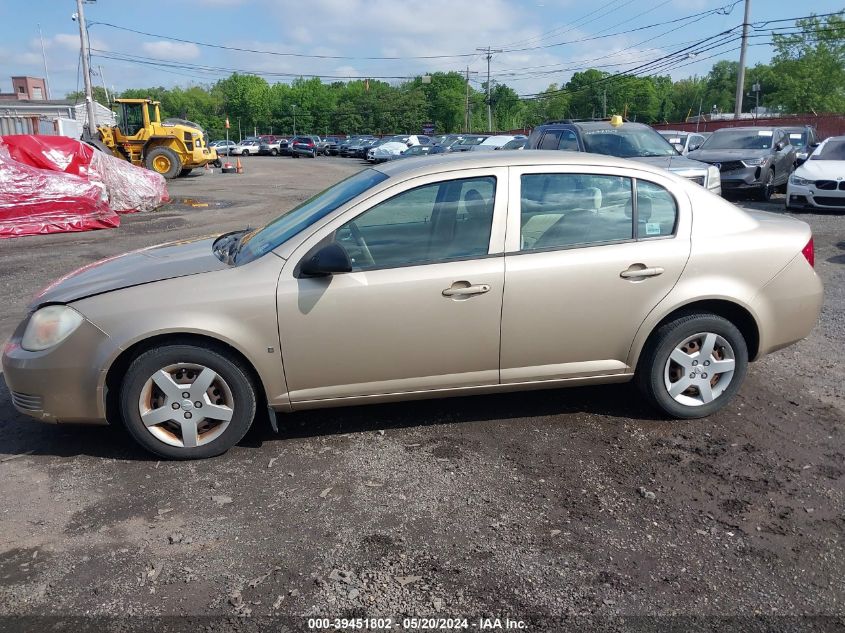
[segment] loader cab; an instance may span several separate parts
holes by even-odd
[[[151,130],[153,125],[160,124],[160,117],[159,102],[142,99],[115,100],[119,106],[119,118],[118,127],[122,136],[131,138],[137,137],[145,130]]]

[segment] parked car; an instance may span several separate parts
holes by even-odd
[[[229,150],[237,144],[233,141],[221,140],[219,141],[215,141],[210,144],[210,146],[214,147],[219,155],[224,155],[229,154]]]
[[[640,123],[621,121],[621,117],[615,120],[582,121],[566,120],[545,123],[534,128],[524,149],[552,149],[595,153],[629,159],[659,167],[691,180],[717,194],[721,193],[720,176],[718,168],[684,157],[651,127]]]
[[[297,158],[301,156],[316,158],[319,153],[319,136],[304,135],[295,137],[290,144],[290,149],[292,157]]]
[[[275,143],[281,138],[271,134],[266,134],[264,135],[259,135],[257,138],[260,142]]]
[[[349,157],[355,154],[349,149],[353,146],[358,145],[366,139],[373,137],[359,135],[355,135],[341,142],[338,148],[338,155],[344,157]]]
[[[410,148],[408,145],[400,140],[388,140],[387,142],[371,147],[367,152],[367,160],[372,163],[380,163],[398,158],[403,152]],[[412,148],[418,145],[411,145]]]
[[[420,156],[424,156],[429,154],[435,146],[433,145],[414,145],[402,151],[399,155],[393,158],[407,158]]]
[[[796,151],[789,141],[788,135],[781,128],[761,127],[735,127],[716,130],[699,149],[690,152],[689,158],[717,166],[720,172],[723,191],[734,194],[753,192],[761,201],[768,201],[776,187],[786,184],[796,162]]]
[[[527,138],[515,138],[504,145],[495,149],[506,150],[523,150],[527,143]]]
[[[280,153],[280,149],[281,141],[286,139],[279,138],[273,141],[268,140],[264,140],[260,141],[258,153],[261,155],[265,155],[276,156]]]
[[[385,138],[379,138],[365,139],[358,145],[354,146],[354,152],[353,156],[357,158],[366,159],[369,151],[389,142],[389,137]]]
[[[338,156],[339,152],[339,146],[347,139],[338,137],[328,137],[327,141],[326,150],[326,155]]]
[[[812,152],[819,144],[819,137],[816,128],[808,125],[803,127],[783,127],[784,132],[788,134],[790,143],[796,150],[797,165],[804,163]]]
[[[463,136],[461,139],[453,143],[450,147],[450,152],[459,152],[470,151],[473,146],[480,145],[483,141],[487,139],[489,135],[475,135],[469,134]]]
[[[662,136],[682,155],[686,155],[691,151],[701,146],[710,134],[705,132],[692,132],[668,130],[656,130]]]
[[[845,208],[845,136],[828,137],[817,146],[807,160],[792,173],[788,181],[785,202],[787,209],[811,209],[820,210]]]
[[[478,144],[470,146],[470,151],[490,151],[502,148],[507,143],[516,139],[515,135],[491,135]]]
[[[259,154],[260,142],[257,138],[250,140],[245,140],[229,148],[229,154],[233,155],[244,156],[255,155]]]
[[[810,226],[788,216],[744,211],[698,186],[646,164],[575,152],[491,152],[448,156],[433,161],[401,160],[358,172],[260,228],[233,231],[216,237],[182,240],[90,264],[58,280],[36,297],[2,353],[2,370],[14,406],[24,414],[49,422],[122,421],[130,436],[150,452],[171,459],[205,458],[225,452],[244,436],[257,414],[367,403],[635,380],[645,398],[667,416],[684,419],[707,417],[731,403],[753,361],[805,337],[818,321],[823,287],[815,271]]]

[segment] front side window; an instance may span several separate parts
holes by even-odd
[[[586,174],[526,174],[521,177],[521,242],[523,251],[540,250],[629,240],[633,238],[632,201],[632,180],[624,177]]]
[[[353,271],[425,264],[484,256],[488,254],[492,223],[496,184],[496,179],[491,176],[447,181],[422,186],[401,193],[371,208],[337,230],[335,239],[349,254]]]

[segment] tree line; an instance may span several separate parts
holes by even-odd
[[[431,123],[439,133],[466,131],[467,110],[471,131],[484,131],[488,125],[486,84],[477,89],[459,72],[437,72],[396,84],[372,79],[325,83],[318,78],[299,78],[290,83],[268,83],[263,77],[236,73],[211,85],[172,88],[156,87],[123,90],[120,97],[160,100],[163,117],[181,117],[202,125],[216,139],[225,136],[224,121],[229,117],[231,138],[259,133],[290,134],[294,132],[315,134],[419,132],[424,124]],[[647,123],[681,121],[700,112],[733,112],[738,63],[719,60],[704,77],[695,76],[675,81],[669,76],[633,76],[592,69],[574,73],[567,83],[553,84],[530,99],[522,98],[506,83],[494,82],[490,98],[495,130],[506,130],[530,127],[549,119],[601,117],[616,114]],[[845,113],[845,21],[842,13],[821,19],[815,17],[797,21],[792,35],[772,34],[774,53],[770,64],[758,64],[746,70],[744,112],[758,105],[772,111]],[[95,88],[95,99],[106,104],[104,91]],[[750,92],[753,85],[759,85],[759,92]],[[71,93],[68,98],[80,98],[79,93]]]

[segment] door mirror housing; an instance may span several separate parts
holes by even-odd
[[[323,277],[338,273],[344,273],[352,271],[351,263],[348,255],[344,248],[336,242],[333,242],[317,248],[309,253],[303,260],[300,267],[300,272],[302,276],[317,277]]]
[[[781,151],[784,149],[785,145],[783,141],[780,141],[776,143],[775,148],[777,151]]]

